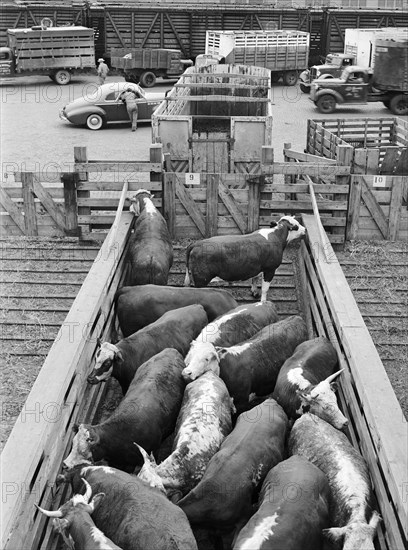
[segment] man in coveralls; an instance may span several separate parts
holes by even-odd
[[[134,90],[130,87],[127,87],[118,97],[118,101],[122,100],[124,104],[125,103],[130,120],[132,124],[132,129],[131,127],[132,132],[136,131],[137,127],[138,109],[137,100],[137,96]]]
[[[109,69],[103,58],[99,58],[98,61],[99,65],[97,71],[98,76],[100,85],[103,85],[105,81],[109,71]]]

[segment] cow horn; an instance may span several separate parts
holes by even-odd
[[[61,510],[52,511],[48,511],[35,504],[35,505],[37,508],[39,510],[45,515],[48,517],[53,518],[62,518],[63,516],[63,512],[62,514]]]
[[[326,377],[326,382],[330,383],[341,374],[344,370],[344,368],[331,375],[327,378]]]
[[[145,449],[135,442],[134,441],[134,445],[136,445],[142,455],[144,462],[144,464],[150,465],[154,468],[157,465],[155,460],[153,456],[149,456]]]
[[[84,478],[81,478],[86,488],[86,492],[85,493],[84,498],[87,504],[88,504],[91,498],[92,494],[92,488],[88,481]]]

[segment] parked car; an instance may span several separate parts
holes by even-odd
[[[138,98],[138,122],[150,122],[152,113],[161,101],[158,94],[146,95],[143,89],[138,84],[122,81],[124,82],[110,82],[97,87],[92,93],[77,99],[68,104],[60,111],[59,115],[62,120],[70,122],[76,125],[84,125],[93,130],[98,130],[104,127],[107,123],[130,122],[126,107],[124,103],[118,99],[119,94],[129,87],[134,91]]]

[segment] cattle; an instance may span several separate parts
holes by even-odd
[[[343,371],[333,372],[338,363],[337,353],[329,340],[324,337],[320,337],[299,344],[292,356],[286,360],[279,373],[276,383],[273,396],[283,408],[289,417],[294,419],[306,412],[312,412],[338,429],[344,429],[348,424],[348,420],[340,411],[336,401],[334,381]]]
[[[237,303],[230,293],[221,289],[202,289],[154,285],[124,286],[115,293],[115,302],[116,312],[120,328],[124,337],[128,336],[154,322],[166,312],[175,309],[195,304],[201,304],[205,309],[209,322],[228,311],[237,307]]]
[[[139,189],[134,196],[130,208],[137,217],[134,228],[134,232],[130,238],[127,259],[130,265],[130,273],[128,279],[128,285],[134,285],[153,284],[166,285],[170,268],[173,262],[173,249],[171,237],[165,220],[153,203],[153,195],[145,189]]]
[[[157,466],[152,458],[149,463],[145,462],[145,466],[139,474],[143,479],[166,492],[167,496],[175,502],[195,487],[202,477],[209,461],[218,450],[222,442],[230,432],[232,427],[231,415],[232,405],[228,391],[223,381],[212,372],[208,372],[186,386],[181,409],[177,422],[172,452],[165,460]]]
[[[86,479],[95,493],[104,492],[105,496],[93,514],[93,519],[96,525],[123,550],[147,549],[176,550],[197,550],[197,545],[186,515],[180,508],[171,502],[159,491],[151,487],[138,477],[114,468],[103,466],[82,466],[70,471],[64,477],[64,481],[70,481],[75,493],[81,489],[81,478]]]
[[[342,541],[342,550],[374,550],[373,540],[380,517],[374,508],[373,495],[367,464],[361,455],[351,444],[345,434],[318,417],[310,413],[306,413],[295,422],[289,438],[289,449],[291,454],[299,454],[320,468],[327,476],[332,495],[331,518],[330,524],[334,527],[324,530],[324,534],[330,539]]]
[[[53,526],[55,531],[61,534],[68,548],[73,548],[84,550],[121,550],[121,548],[115,544],[103,534],[101,530],[96,527],[91,517],[91,515],[105,495],[104,493],[98,493],[91,499],[92,493],[92,489],[87,480],[83,479],[86,489],[85,495],[77,494],[55,511],[48,511],[38,506],[37,507],[40,511],[48,517],[53,518]]]
[[[258,332],[264,327],[278,320],[278,315],[275,307],[273,303],[268,301],[240,306],[219,317],[214,321],[206,326],[192,343],[185,360],[186,364],[186,368],[182,374],[188,379],[193,380],[199,376],[206,370],[206,366],[211,357],[214,352],[213,346],[231,346],[250,338]]]
[[[143,459],[134,443],[138,443],[149,452],[157,450],[164,438],[170,435],[174,430],[184,394],[185,384],[182,374],[184,363],[182,355],[176,349],[166,349],[146,361],[137,371],[125,396],[111,416],[101,424],[93,425],[81,424],[74,438],[71,452],[64,462],[68,469],[85,462],[94,463],[103,459],[111,465],[130,472],[138,465],[143,465]]]
[[[156,321],[130,336],[121,340],[115,345],[108,342],[103,342],[97,352],[95,366],[88,378],[89,384],[97,384],[108,379],[112,376],[118,380],[125,394],[138,368],[151,357],[166,348],[176,348],[184,357],[187,353],[191,342],[209,321],[202,305],[192,305],[167,312]]]
[[[300,316],[291,316],[285,319],[269,325],[265,327],[250,339],[228,348],[213,347],[213,352],[209,357],[206,367],[206,371],[212,371],[220,376],[224,381],[233,400],[238,413],[243,411],[248,405],[254,394],[264,396],[272,392],[281,366],[287,358],[291,356],[298,345],[307,339],[307,331],[306,324]],[[183,371],[186,378],[186,371]]]
[[[288,424],[288,420],[282,408],[272,399],[268,399],[250,411],[240,414],[232,433],[226,437],[217,453],[213,456],[208,465],[203,477],[196,487],[177,503],[186,514],[191,524],[221,531],[229,531],[249,518],[252,511],[252,501],[256,489],[262,482],[270,469],[283,459],[285,439]]]
[[[322,530],[328,526],[330,490],[327,479],[322,471],[304,458],[299,456],[294,456],[278,464],[269,471],[262,486],[258,509],[238,535],[232,550],[322,550],[323,537]]]
[[[197,287],[207,286],[213,278],[218,277],[226,281],[238,281],[253,278],[251,291],[254,296],[259,297],[259,292],[256,285],[256,277],[262,272],[261,301],[266,301],[268,291],[276,270],[281,264],[284,250],[288,242],[302,238],[307,230],[292,216],[283,216],[277,223],[275,227],[260,229],[250,234],[240,235],[216,236],[193,243],[187,249],[185,286],[192,284]]]

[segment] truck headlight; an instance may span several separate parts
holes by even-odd
[[[319,77],[321,73],[320,70],[317,69],[316,72],[316,78],[318,78]]]

